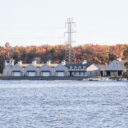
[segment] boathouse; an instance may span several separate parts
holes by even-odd
[[[69,75],[69,76],[76,77],[87,77],[100,76],[100,71],[98,67],[94,64],[90,63],[87,63],[87,61],[83,61],[82,63],[74,64],[67,64],[66,67],[68,67]]]
[[[29,77],[35,77],[39,76],[43,77],[56,76],[60,77],[64,76],[68,76],[68,68],[63,64],[65,63],[57,64],[52,64],[51,61],[49,61],[45,64],[37,64],[36,61],[34,61],[30,64],[23,64],[22,61],[20,61],[16,64],[14,64],[14,60],[12,59],[7,59],[9,60],[5,60],[5,67],[3,71],[3,76],[9,76],[20,77],[24,76]]]
[[[126,61],[119,60],[116,60],[112,61],[109,65],[104,67],[104,68],[101,69],[101,76],[108,76],[106,77],[111,76],[122,76],[126,71],[126,69],[124,65]]]
[[[87,63],[87,61],[83,61],[82,63],[74,64],[66,64],[65,61],[61,61],[63,62],[59,64],[54,64],[50,62],[52,61],[46,61],[48,62],[44,64],[37,64],[36,61],[34,61],[30,64],[23,64],[22,61],[20,61],[16,64],[14,64],[14,60],[12,59],[7,59],[6,61],[5,59],[5,64],[3,72],[3,76],[20,77],[24,76],[27,77],[63,77],[67,76],[72,77],[87,77],[104,76],[108,77],[111,76],[119,76],[123,75],[126,71],[126,67],[125,69],[124,64],[126,61],[119,60],[115,60],[110,63],[110,64],[106,66],[104,65],[91,63]]]

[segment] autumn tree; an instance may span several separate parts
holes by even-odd
[[[11,58],[15,59],[15,63],[16,63],[20,60],[22,60],[24,64],[25,63],[30,63],[34,60],[37,60],[39,64],[40,63],[44,63],[48,60],[50,59],[52,62],[53,63],[59,63],[63,60],[65,59],[65,46],[63,45],[57,45],[51,46],[51,45],[33,46],[28,46],[26,47],[22,46],[18,46],[12,47],[8,42],[4,45],[6,46],[0,46],[0,72],[4,71],[3,70],[3,68],[4,60],[11,57]],[[76,63],[80,63],[84,60],[87,60],[87,62],[94,63],[96,63],[107,64],[113,60],[118,59],[116,58],[120,57],[124,59],[128,59],[128,45],[119,44],[117,45],[111,46],[103,45],[99,45],[85,44],[87,45],[83,45],[74,47],[74,50],[76,59]]]

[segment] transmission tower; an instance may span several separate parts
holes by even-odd
[[[75,22],[73,22],[73,18],[68,18],[66,24],[67,31],[65,32],[67,39],[67,41],[65,43],[66,48],[65,53],[65,60],[67,64],[71,64],[75,63],[75,56],[74,51],[72,47],[72,43],[74,42],[73,39],[73,35],[75,32],[73,29]]]

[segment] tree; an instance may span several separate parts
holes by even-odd
[[[17,46],[13,47],[7,42],[4,47],[2,46],[0,46],[0,72],[2,72],[3,68],[3,64],[5,59],[10,57],[14,59],[15,59],[16,64],[19,60],[22,60],[24,64],[25,63],[31,63],[34,59],[38,60],[38,64],[39,62],[43,63],[50,59],[52,62],[53,63],[59,63],[63,60],[65,59],[65,46],[63,45],[58,45],[52,46],[48,45],[36,46],[29,46],[25,47],[21,46]],[[128,45],[122,45],[124,44],[118,45],[109,46],[105,45],[99,45],[85,44],[87,45],[76,46],[78,47],[73,47],[75,54],[77,63],[81,63],[83,60],[87,60],[87,62],[94,63],[99,63],[104,64],[108,63],[113,60],[117,58],[118,57],[122,57],[120,58],[127,59],[128,57]]]

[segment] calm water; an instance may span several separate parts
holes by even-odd
[[[0,128],[128,128],[128,82],[97,82],[75,81],[0,81]]]

